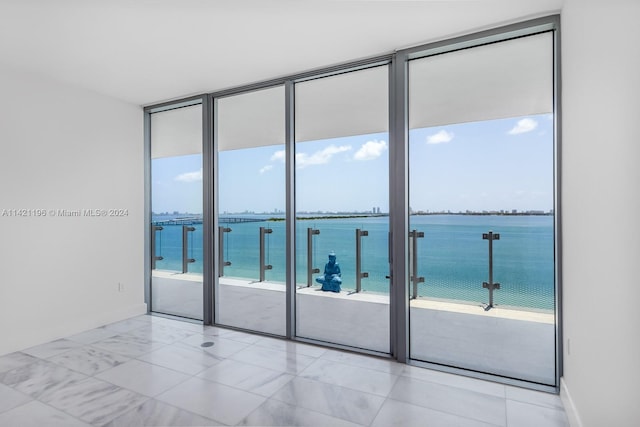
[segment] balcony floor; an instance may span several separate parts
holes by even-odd
[[[414,367],[383,359],[219,328],[144,315],[0,357],[0,426],[161,426],[252,425],[383,426],[569,426],[559,396]],[[212,342],[213,346],[201,347],[204,342]]]

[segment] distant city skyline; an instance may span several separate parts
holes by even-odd
[[[443,211],[418,211],[410,209],[409,215],[446,215],[448,214],[455,215],[520,215],[526,214],[533,215],[551,215],[555,213],[553,209],[547,211],[541,210],[532,210],[520,211],[516,209],[508,210],[509,209],[474,211],[470,210],[460,211],[453,211],[449,210]],[[351,215],[376,216],[388,216],[390,212],[377,212],[362,210],[356,211],[299,211],[295,213],[298,215]],[[234,212],[224,211],[219,213],[220,216],[243,215],[260,215],[264,216],[273,215],[285,215],[284,211],[246,211]],[[152,215],[161,216],[202,216],[202,213],[173,211],[155,212],[151,211]]]
[[[553,115],[545,114],[410,130],[409,138],[410,205],[414,211],[432,212],[534,211],[550,212],[553,208]],[[388,133],[379,133],[300,143],[296,143],[296,203],[298,212],[373,212],[373,208],[388,213]],[[284,146],[267,146],[219,152],[219,212],[285,212],[285,179]],[[202,166],[201,154],[155,159],[152,164],[152,210],[156,212],[202,212]]]

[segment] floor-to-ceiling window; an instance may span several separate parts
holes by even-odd
[[[296,281],[296,336],[388,353],[389,337],[388,182],[388,65],[297,83],[295,87]]]
[[[212,94],[210,155],[202,156],[202,106],[194,105],[151,113],[152,268],[151,297],[152,311],[202,319],[203,271],[212,271],[213,317],[215,324],[382,354],[444,369],[553,387],[558,385],[557,260],[559,255],[555,160],[558,119],[555,94],[554,19],[472,37],[403,50],[377,59]],[[202,197],[210,178],[212,215],[203,216]],[[208,260],[203,257],[203,245],[208,240],[214,250]],[[203,236],[202,223],[212,230]]]
[[[150,119],[151,159],[151,292],[151,311],[202,320],[203,316],[203,227],[202,110],[202,106],[198,104],[151,113]]]
[[[216,323],[279,335],[285,335],[285,301],[286,296],[285,279],[285,254],[286,232],[284,217],[285,201],[285,164],[284,160],[285,120],[284,86],[279,86],[217,99],[214,111],[216,117],[217,173],[218,249],[217,268]]]
[[[410,60],[409,71],[410,272],[410,355],[413,359],[546,384],[555,385],[554,159],[553,74],[553,34],[548,32],[541,34]]]

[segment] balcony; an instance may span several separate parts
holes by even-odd
[[[524,372],[528,381],[553,384],[555,373],[555,323],[553,314],[497,307],[487,311],[483,306],[418,298],[410,301],[410,317],[412,324],[410,336],[412,358],[446,365],[459,366],[482,372],[491,372],[508,377],[522,377]],[[385,295],[369,293],[323,292],[317,287],[298,287],[296,303],[297,316],[296,333],[298,337],[308,338],[385,353],[389,353],[389,298]],[[280,335],[285,334],[285,287],[283,283],[259,282],[221,277],[218,298],[225,303],[218,305],[217,320],[219,324]],[[156,284],[152,299],[155,306],[166,308],[165,312],[194,318],[202,317],[202,276],[154,271],[153,277]]]
[[[555,384],[555,315],[553,309],[531,307],[531,294],[518,289],[510,279],[502,289],[493,280],[493,262],[489,266],[489,281],[483,283],[476,260],[485,267],[488,246],[489,260],[493,260],[493,240],[500,240],[498,233],[479,233],[475,225],[462,236],[472,254],[464,259],[470,270],[464,272],[466,281],[460,289],[450,288],[452,281],[433,281],[434,270],[425,270],[432,275],[426,280],[418,275],[421,268],[418,253],[424,254],[424,233],[413,230],[410,234],[410,261],[411,281],[408,285],[410,357],[415,360],[450,366],[543,384]],[[377,288],[362,268],[362,237],[375,242],[385,242],[385,228],[369,224],[371,236],[357,228],[355,251],[343,250],[343,284],[341,293],[323,292],[313,279],[319,273],[311,256],[314,252],[314,229],[307,228],[307,241],[298,254],[295,314],[295,337],[382,353],[390,353],[390,307],[388,290],[388,280],[383,279]],[[231,228],[221,227],[219,244],[221,257],[217,260],[219,274],[214,317],[218,324],[282,336],[286,335],[286,288],[283,280],[276,280],[266,260],[265,236],[272,233],[271,228],[247,223],[251,230],[242,235],[242,224],[238,223]],[[177,259],[162,261],[180,271],[152,270],[152,308],[156,311],[202,320],[203,275],[188,270],[198,264],[189,262],[191,254],[183,248],[191,246],[189,225],[179,224],[176,233],[182,228],[182,251],[178,244],[163,250]],[[514,255],[514,243],[500,253],[500,271],[527,268],[540,271],[540,262],[522,259],[522,253],[536,253],[528,244]],[[367,255],[377,259],[367,265],[377,269],[372,275],[384,278],[386,251],[376,244],[367,247]],[[230,253],[225,248],[225,237],[237,235]],[[341,237],[336,230],[322,231],[334,242]],[[278,224],[273,225],[275,238],[283,239]],[[342,232],[351,243],[353,231],[347,227]],[[429,241],[430,248],[439,243],[438,237],[431,235]],[[553,297],[541,298],[539,304],[553,304]],[[255,278],[234,277],[237,271]],[[541,239],[540,247],[547,247],[550,241]],[[511,238],[506,227],[503,241]],[[440,241],[451,244],[445,233]],[[251,262],[235,262],[244,256]],[[519,222],[516,229],[522,236],[522,228]],[[499,296],[494,304],[494,291]],[[304,228],[297,233],[304,236]],[[513,254],[517,260],[508,259]],[[280,244],[283,240],[271,240]]]

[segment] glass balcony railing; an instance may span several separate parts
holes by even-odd
[[[202,274],[203,269],[202,264],[203,257],[202,238],[202,217],[178,217],[177,218],[157,220],[153,221],[151,227],[151,243],[152,251],[151,256],[152,270],[162,270],[186,273],[193,273]]]
[[[415,215],[411,217],[410,244],[410,274],[409,293],[411,299],[428,299],[489,306],[513,307],[534,311],[554,311],[554,244],[552,215]],[[350,293],[365,292],[385,295],[389,294],[388,228],[386,216],[330,217],[302,217],[297,221],[296,278],[297,287],[321,287],[315,279],[321,275],[329,252],[334,252],[341,269],[343,291]],[[217,265],[220,276],[242,279],[253,282],[285,283],[285,224],[282,219],[247,215],[235,217],[220,218],[220,258]],[[177,218],[169,220],[160,220],[153,223],[154,269],[202,274],[202,218]],[[490,229],[493,239],[488,241]]]

